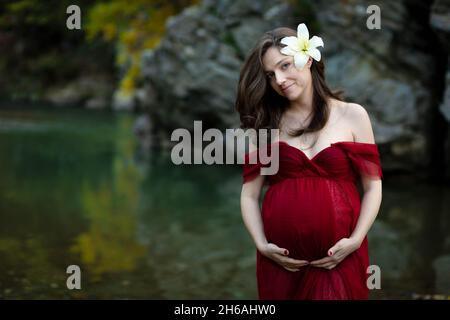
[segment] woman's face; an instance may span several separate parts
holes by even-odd
[[[295,57],[281,54],[278,47],[270,47],[266,52],[262,59],[266,76],[272,87],[278,94],[285,97],[291,101],[296,100],[300,97],[311,84],[311,76],[310,67],[312,62],[311,57],[301,71],[294,66],[294,58]]]

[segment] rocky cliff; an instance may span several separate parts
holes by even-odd
[[[404,2],[378,1],[381,17],[381,29],[369,30],[366,25],[369,1],[358,0],[340,1],[301,1],[288,3],[284,1],[243,1],[209,0],[187,9],[167,22],[167,35],[158,47],[145,53],[143,59],[144,89],[137,94],[138,100],[148,111],[160,142],[169,142],[172,129],[180,127],[192,128],[194,120],[202,119],[204,127],[230,128],[239,126],[239,119],[233,108],[240,67],[248,51],[263,32],[281,26],[295,27],[301,22],[316,26],[325,43],[323,55],[326,66],[327,79],[332,87],[344,89],[347,100],[359,103],[367,109],[371,117],[377,142],[383,154],[383,167],[387,170],[400,170],[410,172],[425,171],[440,177],[448,165],[450,152],[448,130],[448,123],[450,114],[448,81],[448,45],[449,8],[439,2],[409,0]]]

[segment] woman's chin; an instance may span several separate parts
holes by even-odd
[[[295,93],[289,92],[290,93],[285,93],[284,95],[288,100],[292,101],[297,100],[300,95],[299,93]]]

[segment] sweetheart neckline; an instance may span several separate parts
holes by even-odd
[[[311,162],[312,162],[322,153],[326,150],[331,149],[334,145],[343,143],[360,144],[369,144],[371,143],[366,143],[351,141],[339,141],[332,143],[328,146],[324,148],[318,152],[311,158],[308,157],[304,151],[298,148],[293,146],[285,141],[279,140],[280,145],[281,144],[284,144],[289,147],[296,150],[302,154],[305,158]]]
[[[357,142],[355,141],[346,141],[346,140],[334,142],[335,143],[330,143],[330,145],[324,148],[317,153],[311,158],[310,158],[300,149],[293,146],[287,142],[282,140],[278,140],[277,142],[271,143],[273,144],[277,143],[279,144],[283,144],[292,149],[294,149],[302,154],[304,158],[306,158],[309,162],[313,162],[316,158],[327,150],[332,148],[333,146],[341,144],[360,145],[373,146],[377,146],[376,143]],[[250,153],[246,153],[247,156]],[[252,151],[255,152],[256,150]]]

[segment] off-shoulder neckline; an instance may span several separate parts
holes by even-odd
[[[376,144],[374,143],[369,143],[350,141],[339,141],[332,143],[318,152],[311,158],[308,157],[304,152],[304,151],[298,148],[293,146],[287,142],[285,141],[279,140],[278,142],[281,146],[281,144],[285,145],[290,148],[294,149],[301,153],[304,157],[310,161],[314,161],[319,155],[323,153],[327,150],[332,148],[335,145],[343,144],[358,145],[369,145],[376,146]]]

